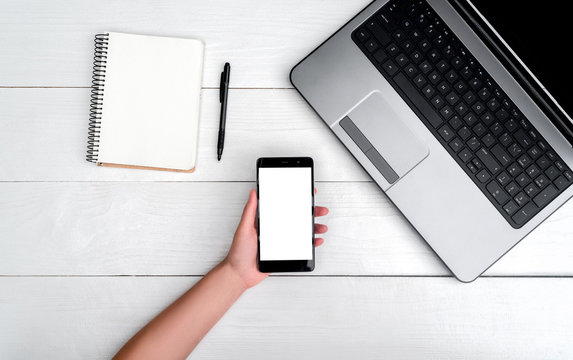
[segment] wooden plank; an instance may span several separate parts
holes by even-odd
[[[64,0],[46,2],[41,0],[3,0],[0,10],[0,86],[90,86],[93,56],[93,39],[95,34],[110,31],[165,36],[199,38],[206,43],[204,79],[203,86],[218,87],[223,64],[227,61],[233,65],[231,87],[291,87],[288,77],[291,68],[370,2],[370,0],[335,0],[329,1],[281,0],[262,2],[255,0],[212,1],[191,0],[129,2],[110,0],[92,0],[74,3]]]
[[[423,359],[461,358],[466,359],[573,359],[573,312],[569,310],[573,301],[573,279],[482,279],[471,284],[461,284],[450,278],[327,278],[271,277],[245,294],[205,338],[190,358],[209,359]],[[195,278],[113,278],[0,278],[0,357],[6,359],[55,358],[62,359],[95,359],[110,358],[126,340],[163,308],[199,279]]]
[[[85,161],[88,131],[89,89],[0,89],[0,181],[237,181],[253,181],[255,177],[255,163],[257,158],[263,156],[312,156],[316,163],[316,180],[341,181],[371,181],[346,149],[294,90],[232,90],[230,94],[225,146],[222,161],[218,162],[216,156],[216,146],[220,107],[217,90],[203,90],[197,168],[192,174],[154,171],[101,168]]]
[[[25,183],[0,183],[0,255],[0,275],[201,275],[223,259],[228,249],[248,192],[254,183],[223,183],[151,182],[131,183],[52,182]],[[448,271],[429,248],[373,183],[318,183],[317,204],[328,206],[332,212],[322,220],[329,228],[325,245],[317,250],[316,271],[308,275],[449,275]],[[492,276],[573,276],[573,244],[571,240],[573,202],[563,207],[485,274]]]

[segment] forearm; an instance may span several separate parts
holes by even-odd
[[[113,359],[185,359],[207,333],[241,295],[246,289],[245,283],[233,270],[224,261],[212,270],[194,286],[155,318],[129,341]]]

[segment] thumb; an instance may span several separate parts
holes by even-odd
[[[256,216],[257,206],[257,196],[255,191],[252,188],[250,191],[248,200],[244,208],[239,227],[254,227],[255,220]]]

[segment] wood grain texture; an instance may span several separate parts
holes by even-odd
[[[228,115],[224,153],[221,161],[217,162],[216,149],[220,106],[217,90],[203,90],[202,97],[197,166],[194,173],[176,173],[141,170],[130,170],[98,167],[85,160],[87,145],[90,89],[0,89],[0,181],[246,181],[255,181],[255,160],[262,156],[312,156],[315,161],[315,179],[333,181],[370,181],[370,178],[326,126],[294,90],[231,90],[229,96]]]
[[[573,203],[566,204],[480,278],[471,284],[461,284],[450,277],[446,268],[296,92],[290,88],[289,69],[367,4],[371,0],[212,0],[134,1],[122,0],[51,1],[33,0],[2,0],[0,12],[0,359],[109,359],[129,337],[225,256],[255,174],[255,159],[261,156],[313,156],[316,165],[317,203],[332,209],[324,221],[329,227],[325,245],[318,250],[315,273],[272,277],[246,293],[198,347],[191,359],[573,359],[573,263]],[[94,34],[106,31],[201,38],[206,44],[197,172],[190,174],[103,168],[85,162]],[[217,87],[222,66],[228,60],[233,66],[225,151],[221,163],[215,161],[219,109]]]
[[[25,183],[0,183],[0,255],[0,275],[201,275],[223,259],[228,249],[248,193],[254,183],[121,182]],[[325,245],[317,250],[316,271],[307,275],[435,275],[448,276],[449,272],[435,255],[373,183],[319,183],[316,203],[330,208],[330,214],[320,220],[329,227]],[[570,220],[573,216],[573,202],[558,211],[485,274],[492,276],[573,276],[573,249]]]
[[[451,278],[326,278],[272,277],[243,295],[197,348],[191,359],[454,359],[572,359],[573,314],[570,310],[573,299],[573,279],[482,279],[471,284],[461,284]],[[165,306],[196,282],[199,278],[0,278],[0,359],[52,358],[63,359],[97,359],[110,358],[126,340]]]
[[[261,1],[253,0],[232,1],[218,0],[177,0],[168,2],[116,0],[91,0],[76,2],[57,0],[47,2],[40,0],[3,0],[0,9],[0,86],[89,86],[91,82],[94,35],[108,31],[202,39],[205,43],[205,65],[203,86],[218,87],[220,73],[225,62],[230,62],[233,68],[231,87],[256,87],[275,88],[292,87],[288,78],[291,68],[342,25],[369,3],[369,0],[332,0],[328,1],[288,0]]]

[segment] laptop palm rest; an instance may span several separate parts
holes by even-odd
[[[380,93],[374,92],[367,97],[344,118],[338,123],[345,131],[383,176],[390,185],[408,172],[427,156],[429,151],[426,143],[413,133],[406,124],[404,116],[414,116],[409,114],[403,115],[395,112]]]

